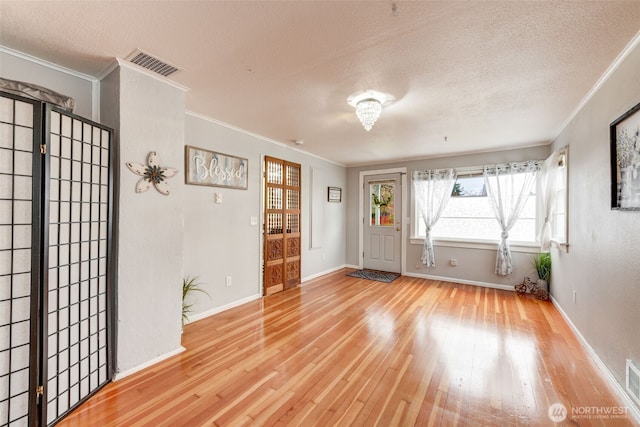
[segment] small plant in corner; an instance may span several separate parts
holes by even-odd
[[[548,284],[550,278],[551,268],[551,254],[548,252],[543,252],[534,257],[534,265],[540,280],[544,280]]]
[[[184,326],[189,320],[188,316],[191,311],[193,304],[187,303],[187,297],[191,294],[195,292],[199,292],[203,293],[211,298],[209,294],[200,286],[203,284],[198,282],[199,277],[192,277],[188,276],[183,278],[182,301],[182,325]]]

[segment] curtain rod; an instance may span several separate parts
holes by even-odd
[[[433,168],[430,170],[439,170],[454,169],[456,174],[469,175],[478,174],[482,175],[485,167],[494,167],[500,164],[525,163],[531,161],[540,162],[541,164],[545,160],[523,160],[525,161],[505,162],[497,163],[486,165],[481,165],[461,167],[445,168]],[[418,170],[421,172],[425,172],[429,170],[429,169],[425,170]]]

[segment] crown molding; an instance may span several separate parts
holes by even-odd
[[[59,65],[42,59],[4,46],[0,45],[0,52],[22,59],[28,61],[32,62],[37,64],[54,70],[60,72],[85,80],[92,83],[95,83],[99,81],[97,78]]]
[[[555,141],[571,122],[585,106],[601,88],[611,76],[615,72],[634,49],[640,45],[640,30],[630,41],[598,80],[588,93],[583,98],[573,111],[562,124],[551,140]]]

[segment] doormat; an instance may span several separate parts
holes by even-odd
[[[372,270],[357,270],[347,275],[348,276],[361,278],[388,283],[391,282],[400,276],[399,274]]]

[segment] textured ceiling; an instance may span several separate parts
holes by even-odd
[[[583,98],[640,29],[640,1],[451,1],[397,2],[397,15],[392,14],[392,3],[384,1],[153,1],[57,1],[37,2],[0,0],[0,41],[2,45],[96,77],[112,63],[114,57],[125,58],[138,47],[184,69],[169,78],[191,89],[187,96],[188,110],[289,145],[295,139],[304,140],[303,150],[345,165],[372,163],[547,144]],[[369,133],[364,130],[346,100],[351,93],[370,89],[393,94],[395,102],[385,105],[381,117]]]

